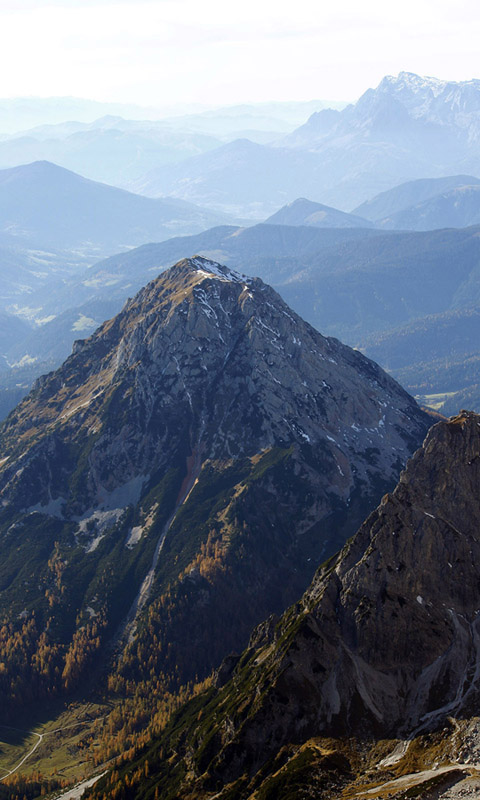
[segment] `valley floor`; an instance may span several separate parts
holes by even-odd
[[[95,746],[95,729],[110,709],[105,706],[92,703],[75,704],[57,714],[49,720],[40,720],[29,730],[0,725],[0,781],[4,781],[8,776],[21,775],[30,776],[37,771],[47,778],[56,778],[72,783],[91,775],[93,768],[92,758]],[[85,747],[85,741],[90,739],[90,747]]]

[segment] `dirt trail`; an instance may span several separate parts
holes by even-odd
[[[86,721],[81,721],[51,730],[47,730],[44,734],[39,734],[34,731],[29,731],[8,726],[0,726],[2,728],[9,730],[13,730],[30,735],[36,736],[37,740],[34,745],[15,767],[5,774],[0,777],[0,782],[16,772],[23,764],[37,749],[45,737],[51,734],[57,733],[71,728],[75,728],[84,725],[91,725],[96,719],[100,719],[104,717],[98,717],[94,719]]]
[[[34,753],[41,743],[43,739],[45,734],[39,734],[33,731],[28,731],[7,726],[0,726],[0,727],[16,731],[37,737],[37,741],[31,749],[21,760],[17,765],[8,772],[0,777],[0,781],[2,781],[6,778],[15,773],[32,754]]]
[[[427,781],[443,774],[447,774],[453,772],[471,772],[473,765],[469,764],[453,764],[448,766],[427,770],[416,773],[411,773],[392,780],[368,790],[365,790],[354,796],[359,799],[366,800],[368,798],[385,797],[385,792],[393,793],[405,789],[418,786]]]

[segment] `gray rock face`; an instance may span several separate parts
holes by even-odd
[[[125,660],[129,680],[143,681],[148,692],[152,674],[165,676],[165,685],[184,683],[208,674],[228,652],[243,647],[254,624],[272,612],[279,613],[306,589],[317,563],[340,547],[397,478],[403,464],[424,435],[431,421],[407,394],[373,362],[334,339],[325,338],[296,316],[270,287],[198,256],[178,263],[147,286],[88,340],[78,342],[71,357],[55,372],[44,377],[4,423],[0,440],[0,545],[3,549],[5,590],[0,597],[0,612],[10,617],[32,608],[49,628],[53,645],[61,623],[68,644],[78,625],[87,624],[92,610],[105,621],[101,637],[94,636],[99,651],[110,637],[127,644]],[[42,587],[52,581],[44,566],[62,559],[64,591],[51,612]],[[64,650],[60,650],[58,674],[62,675]]]
[[[3,430],[3,454],[16,453],[30,440],[37,443],[17,460],[11,454],[5,462],[2,495],[7,502],[16,486],[23,486],[24,472],[18,473],[18,465],[44,452],[46,458],[57,439],[96,433],[89,460],[87,507],[96,502],[100,485],[111,491],[144,474],[168,465],[177,442],[188,432],[189,447],[193,449],[201,438],[203,460],[236,458],[257,453],[275,445],[304,444],[322,446],[323,456],[331,469],[330,490],[347,500],[353,490],[376,474],[392,482],[429,422],[409,396],[373,362],[332,338],[323,337],[291,311],[275,292],[259,280],[246,277],[199,257],[178,263],[127,303],[120,315],[103,325],[89,340],[78,342],[74,353],[60,370],[40,379],[34,392],[12,413]],[[52,475],[49,484],[40,486],[29,502],[46,505],[48,491],[53,499],[60,491],[61,477]],[[115,413],[108,416],[104,412],[115,396]]]
[[[463,779],[473,766],[473,777],[478,780],[478,705],[480,690],[480,415],[465,411],[432,427],[422,446],[409,461],[394,492],[386,495],[342,551],[320,567],[304,597],[279,618],[273,615],[256,627],[243,654],[225,659],[213,687],[184,707],[147,752],[150,780],[137,782],[133,797],[149,798],[153,786],[166,796],[184,798],[224,798],[230,800],[303,797],[330,800],[351,797],[453,797],[448,787],[459,784],[458,798],[468,785]],[[127,765],[122,777],[133,773]]]
[[[315,736],[412,736],[445,721],[448,715],[470,715],[476,708],[480,686],[480,507],[477,499],[480,482],[480,416],[466,411],[433,427],[403,473],[395,492],[386,496],[338,557],[321,568],[300,603],[288,611],[277,625],[259,626],[239,663],[244,672],[235,674],[229,685],[239,699],[235,723],[223,734],[222,714],[229,706],[229,694],[220,695],[216,706],[209,707],[217,720],[215,740],[207,753],[218,753],[208,768],[228,783],[247,769],[251,775],[286,743],[302,743]]]

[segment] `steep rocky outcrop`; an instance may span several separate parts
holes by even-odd
[[[162,797],[200,797],[237,798],[290,798],[294,774],[300,797],[340,797],[328,787],[328,770],[344,778],[354,767],[337,753],[332,762],[332,740],[364,742],[363,748],[388,737],[409,739],[446,724],[446,718],[476,716],[480,686],[480,507],[477,494],[480,483],[480,416],[466,411],[458,416],[433,427],[401,476],[394,493],[386,495],[343,551],[321,567],[301,601],[278,620],[272,619],[257,628],[241,658],[224,663],[214,690],[193,702],[174,720],[160,744],[166,761],[160,763],[155,746],[149,753],[150,765],[156,756],[155,774],[125,797],[145,797],[148,786],[157,785]],[[384,762],[393,766],[408,749],[408,741],[398,755]],[[324,753],[330,741],[330,762]]]
[[[112,638],[124,655],[122,670],[125,680],[146,681],[161,674],[178,684],[208,673],[229,650],[244,645],[251,627],[271,612],[282,612],[307,586],[316,564],[343,543],[387,488],[393,485],[405,460],[423,438],[430,422],[407,394],[374,363],[334,339],[324,338],[292,312],[269,286],[199,257],[178,263],[147,286],[91,338],[77,343],[73,354],[59,370],[44,377],[4,423],[0,440],[0,534],[2,550],[0,613],[14,627],[32,618],[45,634],[52,657],[51,672],[43,670],[38,680],[44,689],[74,687],[93,659]],[[33,657],[25,663],[25,679],[30,680],[37,663]]]

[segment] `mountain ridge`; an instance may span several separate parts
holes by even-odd
[[[369,220],[354,214],[347,214],[334,208],[302,198],[298,198],[282,208],[266,220],[264,224],[297,225],[302,225],[325,228],[368,228],[373,227]]]
[[[164,199],[152,200],[115,187],[93,181],[48,161],[40,161],[0,171],[0,230],[13,235],[18,246],[38,246],[84,251],[94,257],[160,237],[169,237],[173,231],[192,231],[208,227],[224,218],[193,206],[184,209],[176,200],[169,201]]]
[[[388,216],[403,211],[417,203],[424,202],[442,193],[461,186],[480,184],[480,179],[467,175],[458,175],[441,178],[419,179],[403,183],[372,198],[354,209],[352,213],[363,216],[373,222],[383,219]]]
[[[135,184],[136,189],[152,195],[171,194],[222,210],[259,219],[301,196],[347,211],[356,207],[370,198],[406,180],[441,177],[454,174],[480,174],[477,142],[480,135],[479,113],[480,81],[442,82],[401,72],[397,77],[384,78],[375,89],[368,89],[356,102],[341,110],[326,109],[314,113],[305,124],[271,146],[248,144],[239,141],[173,167],[160,168]]]
[[[479,476],[480,416],[465,411],[434,426],[401,475],[397,488],[386,496],[340,553],[319,568],[306,594],[279,619],[272,617],[255,630],[246,651],[223,665],[215,686],[181,709],[157,740],[134,760],[135,780],[125,781],[126,772],[132,775],[130,763],[115,776],[127,799],[148,797],[153,785],[166,798],[207,798],[215,791],[217,798],[287,798],[301,796],[338,800],[342,797],[391,796],[401,789],[433,800],[442,787],[443,769],[457,770],[456,783],[478,762],[478,753],[470,732],[477,730],[479,621],[479,555],[477,486]],[[109,784],[106,777],[89,796],[98,796]],[[140,771],[148,757],[149,775]],[[407,778],[396,786],[394,776]]]

